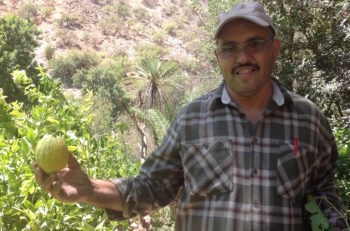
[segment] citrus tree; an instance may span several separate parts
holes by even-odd
[[[139,167],[139,161],[134,162],[128,158],[127,150],[121,146],[116,137],[111,134],[106,134],[102,137],[96,138],[90,136],[89,124],[93,116],[91,112],[91,92],[83,102],[78,104],[66,97],[61,91],[61,84],[57,80],[53,80],[39,67],[39,78],[41,82],[41,87],[36,86],[24,71],[15,71],[12,78],[15,85],[22,90],[29,100],[39,102],[26,110],[20,102],[7,103],[5,94],[0,89],[0,226],[0,230],[112,230],[119,226],[127,226],[127,223],[118,223],[109,221],[102,209],[95,208],[85,204],[64,204],[51,197],[37,186],[31,165],[34,160],[34,151],[38,141],[46,134],[50,134],[64,138],[68,146],[91,178],[104,178],[104,179],[135,175]]]

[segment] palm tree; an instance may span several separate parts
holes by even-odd
[[[167,116],[164,117],[170,117],[175,99],[176,94],[173,93],[183,88],[178,79],[178,68],[176,64],[168,61],[161,61],[158,57],[149,55],[149,56],[144,57],[136,67],[136,71],[129,77],[124,79],[123,83],[130,86],[136,90],[137,96],[137,100],[141,109],[157,109],[161,111]],[[144,115],[148,115],[148,111],[140,110],[140,111],[135,108],[131,108],[130,110],[126,110],[134,122],[141,136],[141,155],[143,160],[145,158],[147,151],[147,146],[146,135],[139,124],[139,122],[147,124],[151,129],[154,134],[154,142],[158,144],[159,138],[159,128],[157,131],[157,125],[151,123],[154,121]]]
[[[127,80],[127,82],[136,88],[138,93],[138,100],[142,108],[144,104],[148,108],[153,108],[164,109],[164,107],[170,107],[174,103],[175,95],[173,94],[173,90],[179,90],[184,89],[182,85],[178,83],[179,79],[178,78],[177,71],[178,69],[176,64],[168,61],[162,61],[157,57],[152,56],[150,57],[145,57],[136,68],[137,71],[130,77]]]

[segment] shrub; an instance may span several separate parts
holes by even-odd
[[[77,36],[74,31],[71,31],[65,28],[61,29],[58,29],[55,33],[55,37],[57,46],[62,48],[65,47],[72,47],[75,43],[77,40]]]
[[[125,19],[130,16],[129,8],[128,7],[125,3],[126,2],[120,1],[122,2],[119,2],[117,6],[116,11],[117,14],[120,18]]]
[[[176,36],[176,31],[178,28],[178,27],[177,23],[176,23],[172,21],[168,21],[164,23],[163,23],[162,27],[169,35]]]
[[[74,86],[78,87],[86,91],[90,90],[95,92],[104,93],[101,95],[109,95],[102,91],[109,91],[110,88],[113,92],[114,85],[118,83],[119,79],[125,76],[127,68],[127,64],[124,63],[124,59],[120,58],[115,60],[108,63],[102,63],[97,66],[93,66],[90,68],[81,68],[74,74],[73,79]]]
[[[41,10],[42,15],[43,19],[48,19],[53,13],[54,12],[54,8],[50,6],[44,6]]]
[[[134,12],[134,15],[139,21],[146,20],[149,18],[149,15],[146,9],[142,7],[138,7],[136,8],[135,8],[133,12]]]
[[[99,22],[98,26],[104,35],[114,35],[120,30],[122,21],[117,15],[111,14],[108,18]]]
[[[71,86],[73,82],[72,78],[76,72],[81,69],[85,69],[87,70],[92,67],[97,65],[100,61],[98,56],[94,52],[88,51],[80,51],[74,50],[69,53],[65,55],[61,56],[55,58],[50,61],[51,75],[55,78],[61,79],[62,82],[69,86]]]
[[[37,6],[32,3],[26,3],[22,5],[21,6],[18,11],[18,15],[22,18],[27,19],[31,19],[35,18],[38,14]]]
[[[161,31],[157,31],[153,34],[152,39],[152,40],[158,44],[161,44],[164,40],[166,37]]]
[[[185,71],[186,71],[190,73],[194,73],[199,72],[201,71],[201,67],[199,62],[197,60],[193,59],[191,60],[186,60],[184,63],[184,67]]]
[[[47,60],[51,60],[53,57],[55,53],[55,48],[54,48],[49,45],[47,45],[44,49],[44,53],[45,57]]]
[[[128,24],[131,25],[130,28],[130,30],[132,33],[139,34],[145,33],[147,29],[142,22],[140,22],[136,19],[131,19],[133,20],[128,20]]]
[[[60,27],[72,28],[73,27],[79,27],[82,22],[78,15],[74,14],[63,14],[57,21]]]
[[[159,57],[159,58],[164,56],[167,54],[169,54],[169,50],[158,45],[154,44],[146,44],[139,48],[138,49],[138,53],[137,58],[138,60],[142,60],[146,57]]]
[[[82,40],[87,44],[89,44],[95,48],[98,48],[98,45],[102,43],[103,39],[100,34],[101,33],[95,32],[92,35],[92,33],[88,31],[84,31],[82,35]]]

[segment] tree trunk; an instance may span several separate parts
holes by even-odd
[[[143,131],[140,127],[136,117],[135,113],[131,112],[129,109],[129,108],[124,102],[120,102],[122,106],[132,120],[135,125],[138,132],[141,138],[141,142],[140,143],[141,145],[140,150],[141,148],[140,155],[141,159],[141,163],[145,163],[144,162],[146,158],[147,150],[147,141],[145,133]]]

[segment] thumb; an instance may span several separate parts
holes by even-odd
[[[76,158],[75,158],[70,150],[68,150],[69,154],[68,167],[69,168],[73,169],[76,168],[81,168],[80,164],[79,163]]]

